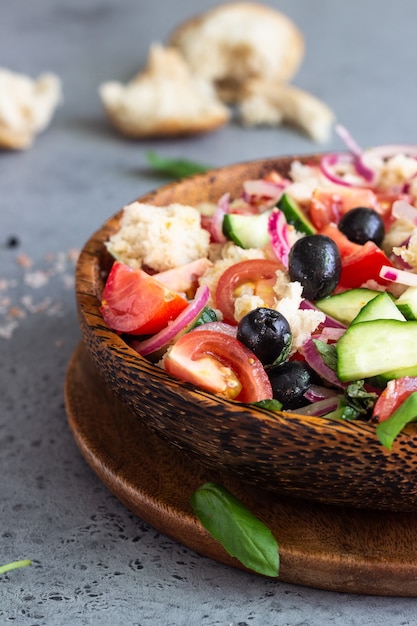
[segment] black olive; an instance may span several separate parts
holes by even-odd
[[[292,341],[292,335],[288,320],[281,314],[277,310],[261,307],[251,311],[240,320],[237,330],[237,339],[253,351],[253,352],[264,365],[271,365],[271,364],[284,361],[288,356]]]
[[[330,295],[337,285],[340,277],[341,269],[341,259],[339,251],[333,240],[324,235],[317,234],[303,237],[297,240],[290,250],[289,257],[289,265],[288,270],[291,281],[299,281],[303,287],[303,297],[309,300],[315,300]]]
[[[304,396],[305,392],[310,388],[312,384],[320,384],[320,379],[313,369],[304,362],[298,361],[288,361],[285,363],[266,370],[272,387],[274,399],[278,400],[282,403],[283,409],[295,409],[309,404],[309,402]]]
[[[338,226],[339,230],[351,241],[362,245],[369,241],[374,242],[377,246],[381,246],[385,234],[385,230],[383,221],[379,214],[373,209],[366,207],[357,207],[345,213],[340,220]]]

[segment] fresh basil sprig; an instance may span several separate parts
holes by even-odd
[[[236,558],[247,568],[263,575],[277,578],[279,571],[279,554],[277,542],[268,527],[249,511],[239,500],[223,487],[208,481],[194,492],[191,497],[191,504],[196,515],[208,532],[218,541],[230,555]]]
[[[160,173],[175,179],[179,179],[199,173],[203,173],[212,168],[208,166],[185,159],[179,158],[174,159],[166,157],[163,157],[152,150],[148,150],[145,154],[147,160],[153,169]]]
[[[7,564],[0,566],[0,575],[4,574],[9,571],[31,565],[31,560],[19,560],[17,561],[11,562]]]
[[[396,437],[406,425],[417,420],[417,392],[412,392],[388,419],[380,422],[376,428],[377,437],[381,444],[388,449],[391,449],[394,441]]]

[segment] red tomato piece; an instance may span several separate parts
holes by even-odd
[[[209,330],[198,330],[198,332],[192,331],[182,336],[167,353],[164,359],[164,365],[167,372],[180,379],[193,384],[198,387],[230,400],[246,403],[251,403],[266,399],[272,399],[272,388],[268,377],[261,363],[250,350],[235,338],[222,332]]]
[[[389,418],[407,398],[412,393],[417,390],[417,377],[405,377],[397,379],[391,380],[388,382],[386,387],[379,397],[374,407],[373,416],[379,422],[383,421]]]
[[[317,189],[313,192],[310,204],[310,217],[314,225],[319,231],[330,223],[338,224],[341,216],[351,209],[359,207],[367,207],[376,209],[377,205],[377,199],[375,194],[372,190],[368,189],[345,187],[341,187],[340,190],[328,189]]]
[[[167,288],[141,269],[134,269],[120,262],[114,262],[106,282],[102,297],[102,301],[100,309],[104,319],[109,326],[118,332],[138,335],[151,334],[158,332],[167,326],[168,322],[176,318],[188,305],[188,301],[183,297]]]
[[[277,261],[266,259],[254,259],[239,262],[231,266],[223,272],[218,282],[214,297],[216,307],[222,312],[224,321],[229,324],[236,325],[237,323],[234,314],[234,301],[243,287],[244,286],[250,286],[254,290],[254,294],[262,298],[266,306],[272,306],[274,302],[274,296],[273,287],[276,281],[276,272],[283,269],[282,264]]]
[[[360,286],[370,280],[374,280],[383,286],[388,283],[378,275],[383,265],[387,265],[392,267],[392,263],[381,249],[372,242],[368,241],[356,251],[349,255],[342,258],[342,267],[339,285],[345,288],[355,288]]]
[[[333,240],[336,244],[342,258],[346,257],[355,252],[359,252],[363,246],[349,240],[338,228],[338,227],[332,224],[327,224],[319,233],[325,235]]]

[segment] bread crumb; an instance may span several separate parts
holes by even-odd
[[[240,113],[243,124],[248,126],[265,125],[275,126],[284,123],[290,123],[298,127],[314,140],[319,143],[323,143],[329,140],[335,119],[335,115],[326,104],[311,94],[294,86],[285,84],[261,81],[250,81],[246,87],[246,93],[240,102]]]

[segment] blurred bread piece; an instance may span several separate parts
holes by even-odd
[[[239,110],[242,123],[247,126],[266,125],[276,126],[284,123],[288,123],[298,127],[316,142],[323,143],[329,140],[335,120],[334,114],[330,108],[320,100],[306,91],[285,83],[266,83],[262,81],[252,81],[246,85],[246,93],[241,100]]]
[[[230,110],[219,101],[212,85],[207,81],[200,78],[193,77],[186,63],[178,51],[172,48],[166,48],[156,43],[151,46],[146,67],[125,85],[118,82],[107,82],[100,86],[99,93],[106,112],[113,126],[123,134],[132,138],[170,137],[208,132],[226,124],[230,117]]]
[[[169,45],[176,47],[182,54],[195,76],[201,77],[214,83],[222,100],[231,103],[238,101],[241,95],[241,90],[246,81],[253,78],[274,82],[288,81],[296,74],[304,55],[304,39],[296,25],[285,15],[271,8],[258,3],[244,2],[222,4],[179,25],[170,36]]]
[[[5,68],[0,68],[0,149],[11,149],[20,150],[29,148],[32,144],[36,135],[46,129],[50,122],[57,106],[61,99],[61,82],[57,76],[51,73],[42,74],[35,80],[24,74],[13,72]]]

